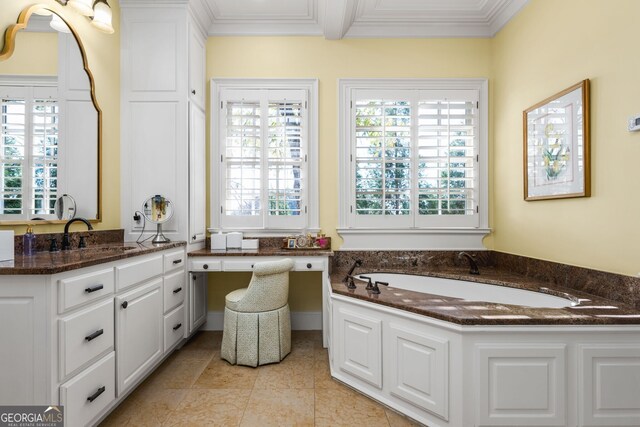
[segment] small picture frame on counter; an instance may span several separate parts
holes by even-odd
[[[287,248],[291,249],[295,249],[296,247],[296,239],[294,238],[289,238],[287,242]]]

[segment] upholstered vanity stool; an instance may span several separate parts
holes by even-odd
[[[281,260],[255,263],[252,278],[248,287],[236,290],[226,295],[226,301],[224,317],[224,327],[221,351],[221,358],[231,363],[255,367],[259,365],[279,362],[291,351],[291,337],[290,314],[288,303],[289,273],[295,263],[288,258]]]

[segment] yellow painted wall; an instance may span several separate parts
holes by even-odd
[[[16,38],[15,50],[10,60],[0,62],[0,75],[6,74],[9,75],[57,75],[58,59],[58,40],[57,33],[29,32],[20,31]],[[33,60],[34,55],[38,57],[38,61]]]
[[[637,195],[640,190],[640,133],[629,133],[626,129],[628,116],[640,113],[640,57],[635,52],[640,33],[637,18],[640,14],[640,2],[636,0],[603,1],[599,0],[532,0],[492,41],[493,144],[492,155],[493,187],[491,192],[494,233],[490,244],[495,250],[630,275],[639,273],[640,229],[637,225],[640,211],[640,200]],[[588,198],[523,202],[522,139],[522,110],[586,78],[591,79],[591,132],[592,196]]]
[[[339,248],[341,240],[335,231],[338,224],[338,140],[337,133],[338,111],[338,78],[401,78],[490,77],[490,39],[349,39],[337,41],[326,40],[322,37],[210,37],[207,43],[207,79],[227,77],[232,78],[317,78],[319,82],[319,136],[320,228],[332,237],[334,250]],[[306,272],[292,276],[290,292],[291,311],[319,311],[321,307],[321,293],[320,276],[309,279]],[[221,310],[225,292],[246,285],[248,278],[237,276],[226,278],[221,282],[210,274],[209,283],[219,283],[222,288],[218,290],[215,285],[210,286],[210,310]]]
[[[99,229],[111,229],[120,228],[120,115],[120,67],[119,4],[117,0],[108,1],[114,15],[113,23],[116,33],[111,35],[104,34],[91,26],[89,20],[81,16],[53,0],[42,0],[38,2],[59,12],[78,33],[82,41],[95,82],[96,97],[102,112],[103,133],[102,162],[102,221],[94,226]],[[34,74],[43,71],[42,56],[23,55],[22,51],[5,62],[0,62],[0,74],[15,74],[28,69],[37,70]],[[0,1],[0,28],[3,30],[16,21],[21,10],[33,4],[33,1],[25,0]],[[37,233],[62,230],[62,225],[38,225],[33,232]],[[17,234],[23,234],[26,226],[0,226],[3,229],[14,229]],[[28,38],[38,38],[37,34],[22,34]],[[57,46],[53,52],[57,51]]]

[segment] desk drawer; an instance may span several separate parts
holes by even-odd
[[[252,260],[223,260],[222,267],[223,271],[253,271],[253,267],[256,261]]]
[[[164,254],[164,272],[166,273],[175,269],[185,267],[185,252],[183,248],[179,250],[174,251]]]
[[[208,261],[205,259],[198,259],[197,257],[189,260],[189,271],[202,271],[204,272],[209,271],[222,271],[222,263],[220,260]]]
[[[164,281],[164,308],[163,312],[165,313],[178,306],[184,302],[185,296],[187,289],[186,281],[187,277],[186,273],[182,270],[165,276]]]
[[[325,262],[321,259],[294,259],[294,271],[320,271],[324,270]]]
[[[165,353],[175,345],[179,341],[183,338],[186,328],[185,319],[184,304],[172,312],[164,316],[164,351]]]
[[[135,261],[130,262],[116,267],[117,281],[117,289],[122,290],[151,278],[163,274],[163,256],[160,254],[155,254],[152,256],[139,258]]]
[[[58,304],[59,314],[70,309],[95,300],[107,295],[113,294],[115,285],[115,276],[113,268],[109,268],[89,273],[58,280],[59,290],[59,299]]]
[[[60,403],[65,407],[65,426],[86,426],[110,404],[115,400],[115,352],[111,352],[102,359],[66,383],[60,386]]]
[[[114,305],[113,298],[109,300],[92,306],[77,313],[61,318],[59,322],[60,336],[59,334],[60,362],[60,380],[64,379],[79,368],[89,363],[95,358],[114,347]]]

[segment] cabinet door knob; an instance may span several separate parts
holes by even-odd
[[[208,264],[204,264],[203,267],[204,270],[207,270],[209,268]]]
[[[196,94],[196,90],[192,90],[191,92],[194,96]]]
[[[121,305],[122,308],[125,309],[128,307],[128,301],[124,301]]]
[[[196,240],[196,235],[193,235],[192,238],[192,240]]]
[[[174,332],[175,331],[179,329],[179,327],[180,329],[182,325],[183,324],[179,323],[173,327]]]
[[[180,287],[178,288],[173,290],[174,295],[175,294],[179,293],[182,289],[182,287]]]
[[[104,333],[103,329],[100,329],[85,337],[85,340],[89,342],[101,335]]]
[[[312,264],[311,263],[307,263],[306,266],[309,270],[310,269],[312,268]]]
[[[85,291],[87,293],[91,293],[100,290],[104,288],[103,284],[99,284],[97,285],[91,286],[86,288]]]
[[[106,387],[104,386],[102,386],[93,394],[91,396],[87,397],[88,402],[92,402],[98,398],[106,389]]]

